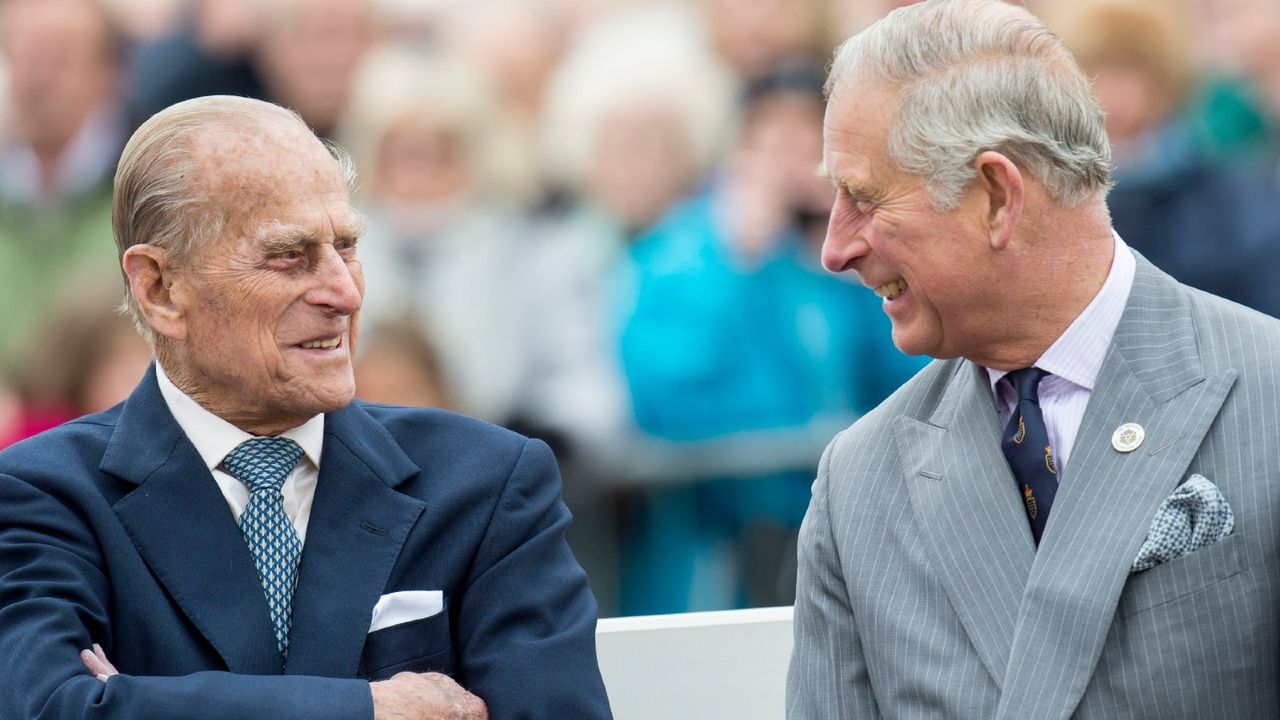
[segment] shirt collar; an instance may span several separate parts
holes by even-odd
[[[1102,287],[1084,310],[1050,346],[1034,365],[1057,377],[1092,392],[1131,291],[1136,271],[1136,260],[1122,239],[1113,231],[1115,246],[1111,267]],[[994,393],[997,382],[1009,371],[986,369]]]
[[[177,422],[194,446],[207,467],[211,471],[221,465],[225,457],[240,444],[254,436],[238,428],[205,408],[181,390],[169,379],[162,366],[157,361],[156,372],[158,385],[165,402]],[[324,431],[324,414],[317,414],[301,425],[280,433],[280,437],[286,437],[298,443],[307,459],[319,470]]]

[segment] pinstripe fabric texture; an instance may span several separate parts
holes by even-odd
[[[1057,467],[1065,467],[1069,462],[1081,421],[1132,288],[1136,265],[1135,257],[1117,234],[1112,265],[1101,289],[1084,310],[1035,362],[1035,366],[1051,373],[1039,385],[1039,399]],[[1010,384],[998,382],[1007,372],[987,368],[1000,426],[1005,427],[1018,399]]]
[[[1266,720],[1280,717],[1280,560],[1276,553],[1280,498],[1280,322],[1180,285],[1139,257],[1132,293],[1083,419],[1038,553],[999,446],[1000,432],[985,370],[960,359],[933,363],[882,405],[835,439],[824,454],[801,537],[794,648],[788,680],[788,719],[823,720],[854,718],[1041,719]],[[1139,573],[1130,572],[1160,504],[1194,473],[1211,479],[1233,510],[1236,529],[1224,539]],[[1111,447],[1111,433],[1124,422],[1138,422],[1148,431],[1142,447],[1120,454]]]

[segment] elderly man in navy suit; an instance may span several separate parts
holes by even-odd
[[[126,147],[117,172],[113,220],[132,313],[158,360],[128,401],[102,414],[83,418],[0,453],[0,718],[206,719],[609,718],[594,649],[596,606],[585,577],[562,538],[570,516],[561,501],[554,460],[544,444],[446,412],[353,403],[352,355],[364,285],[356,248],[362,225],[349,200],[350,171],[289,111],[260,101],[212,96],[175,105],[144,123]]]

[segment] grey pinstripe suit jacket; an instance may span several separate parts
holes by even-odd
[[[1280,512],[1280,322],[1181,285],[1139,257],[1133,290],[1083,420],[1038,553],[1013,479],[999,447],[1000,430],[984,371],[966,360],[935,361],[873,412],[837,437],[825,452],[801,535],[794,646],[787,686],[789,719],[920,718],[1031,720],[1067,718],[1280,719],[1280,560],[1276,555]],[[1129,572],[1159,504],[1193,472],[1216,483],[1235,512],[1235,531],[1222,541],[1141,573]],[[1128,455],[1112,450],[1111,432],[1124,422],[1138,422],[1148,431],[1144,445]]]

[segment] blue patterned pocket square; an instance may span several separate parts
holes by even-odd
[[[1234,527],[1234,514],[1218,487],[1202,475],[1195,474],[1179,487],[1158,508],[1148,535],[1131,567],[1131,572],[1143,571],[1165,562],[1181,557],[1230,535]]]

